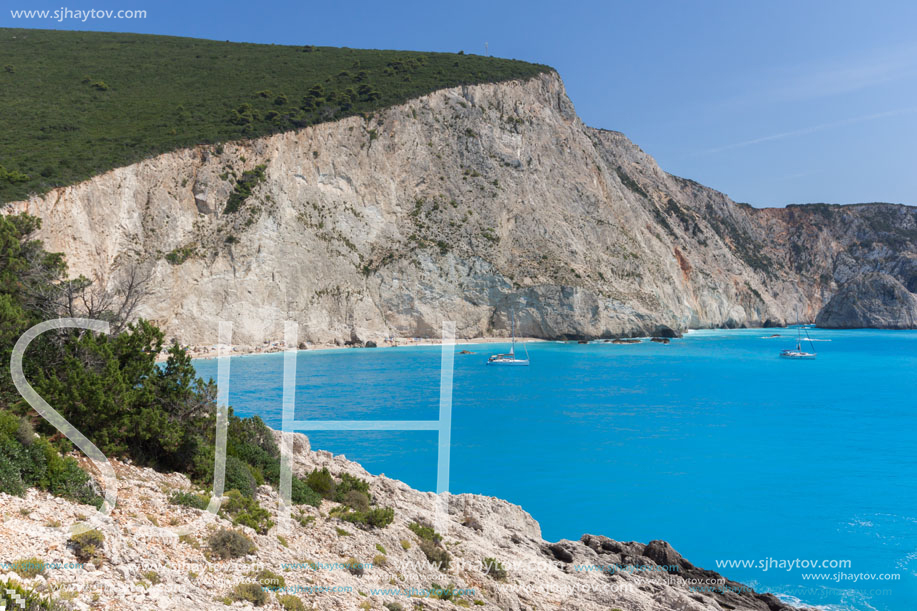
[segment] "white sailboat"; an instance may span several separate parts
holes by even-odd
[[[812,340],[808,337],[807,327],[799,325],[798,316],[798,309],[797,312],[797,340],[795,349],[785,349],[780,352],[780,357],[784,358],[799,359],[816,359],[816,354]],[[808,340],[812,350],[812,352],[803,351],[801,347],[802,335],[802,330],[805,330],[806,339]]]
[[[512,345],[509,353],[501,354],[496,354],[489,357],[486,365],[529,366],[529,359],[527,349],[523,342],[523,348],[525,352],[525,359],[517,358],[515,354],[515,327],[514,312],[512,312]]]

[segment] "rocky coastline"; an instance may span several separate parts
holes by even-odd
[[[793,608],[772,595],[758,593],[717,573],[696,567],[663,541],[621,542],[587,533],[578,540],[544,541],[538,523],[521,508],[500,499],[469,494],[450,495],[441,548],[451,555],[450,567],[442,570],[428,561],[411,523],[433,523],[434,494],[417,491],[396,480],[367,473],[360,465],[324,451],[312,451],[304,434],[291,434],[294,473],[326,468],[337,478],[344,473],[367,480],[375,502],[395,508],[394,523],[382,529],[364,529],[332,517],[336,503],[324,500],[320,507],[298,506],[293,510],[298,519],[287,533],[276,526],[261,535],[248,526],[235,526],[220,516],[180,537],[173,531],[210,513],[168,502],[173,493],[194,490],[184,475],[160,473],[125,462],[113,461],[118,480],[118,502],[110,518],[100,519],[93,509],[30,489],[23,498],[0,494],[0,564],[30,558],[45,561],[50,568],[29,578],[0,567],[0,581],[11,580],[58,601],[63,609],[200,609],[255,608],[254,604],[229,598],[235,587],[266,569],[284,578],[285,590],[270,590],[260,609],[280,609],[280,592],[295,592],[306,608],[331,611],[408,609],[445,610],[461,607],[513,611],[531,609],[661,611],[789,611]],[[216,560],[207,555],[207,535],[217,528],[237,529],[254,542],[257,550],[240,558]],[[81,562],[70,543],[71,527],[79,522],[100,530],[104,539],[93,563]],[[276,490],[262,485],[256,497],[277,524],[281,524]],[[462,594],[449,600],[429,595],[435,584]],[[360,570],[341,568],[352,559],[360,560]]]

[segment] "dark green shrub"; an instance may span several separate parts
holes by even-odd
[[[262,569],[255,574],[254,576],[257,582],[264,588],[271,590],[281,589],[286,587],[286,583],[284,577],[267,569]]]
[[[35,487],[78,502],[100,507],[102,499],[95,491],[91,478],[79,466],[73,458],[60,456],[58,452],[47,440],[35,438],[31,425],[25,418],[21,419],[7,411],[0,409],[0,492],[18,496],[23,494],[28,487]]]
[[[68,543],[77,558],[82,562],[94,561],[101,558],[101,551],[104,546],[104,535],[99,530],[91,529],[71,536]]]
[[[173,265],[179,265],[189,259],[194,254],[195,250],[193,246],[185,246],[175,249],[166,254],[165,257],[166,261]]]
[[[322,496],[317,493],[302,480],[294,476],[292,482],[291,499],[294,504],[306,504],[316,507],[320,506]]]
[[[243,496],[238,490],[231,490],[224,495],[228,498],[222,504],[220,513],[231,519],[235,525],[241,525],[250,527],[260,534],[266,534],[274,525],[267,510],[261,507],[255,499]]]
[[[256,550],[255,544],[246,536],[242,533],[224,528],[212,533],[208,538],[208,546],[213,557],[220,559],[226,559],[242,557],[254,553]]]
[[[438,544],[442,541],[442,536],[439,534],[430,526],[414,521],[408,525],[409,529],[422,540],[426,540]]]
[[[49,345],[59,366],[44,371],[37,376],[36,390],[81,432],[89,438],[109,457],[129,455],[139,462],[168,470],[187,469],[193,450],[201,441],[201,433],[211,430],[215,387],[197,378],[189,355],[176,344],[168,351],[169,357],[163,366],[157,366],[157,355],[163,347],[163,332],[146,320],[126,325],[120,334],[109,335],[88,333],[76,334],[61,346]]]
[[[258,583],[240,583],[235,586],[230,594],[230,598],[234,601],[239,601],[248,602],[257,607],[262,606],[268,602],[268,594]]]
[[[248,466],[248,471],[256,485],[269,483],[275,486],[279,485],[280,459],[280,451],[274,439],[271,429],[257,416],[243,419],[231,416],[227,436],[227,455],[233,457],[233,462],[241,462]],[[292,481],[291,499],[294,504],[308,504],[314,506],[319,506],[321,498],[299,477],[293,476]],[[253,496],[255,489],[243,471],[238,470],[238,480],[234,474],[232,482],[227,476],[226,489],[236,488],[245,496]],[[238,487],[239,482],[250,489],[250,493],[245,489]]]
[[[344,513],[337,516],[341,519],[353,523],[366,525],[375,528],[384,528],[392,523],[394,516],[394,509],[390,507],[382,507],[366,510],[368,511],[355,511]]]
[[[250,170],[244,171],[242,175],[236,183],[233,191],[230,196],[224,209],[224,214],[230,214],[236,212],[252,194],[255,187],[263,182],[266,178],[265,171],[267,165],[261,164]]]
[[[257,486],[257,483],[248,465],[240,459],[234,456],[230,455],[226,457],[225,470],[225,480],[224,487],[229,490],[236,490],[244,496],[249,498],[253,497]]]
[[[340,502],[356,511],[365,511],[369,509],[370,503],[369,497],[364,493],[357,490],[351,490],[340,496],[341,500]]]
[[[176,505],[190,507],[195,509],[204,510],[209,506],[209,498],[201,494],[178,491],[173,494],[170,498],[170,503]]]
[[[430,587],[431,593],[431,597],[437,599],[448,601],[452,601],[456,600],[456,587],[452,584],[444,588],[438,584],[434,583]]]
[[[353,575],[360,577],[364,576],[364,568],[361,562],[352,557],[351,557],[346,560],[344,564],[347,570]]]
[[[279,475],[279,449],[274,440],[270,430],[259,417],[255,416],[250,418],[231,418],[229,425],[227,447],[227,454],[234,457],[248,465],[257,485],[262,485],[267,479],[277,483]]]
[[[306,484],[313,490],[323,498],[329,499],[333,499],[336,491],[336,482],[326,467],[319,470],[314,470],[306,477]]]
[[[335,500],[339,502],[343,502],[343,496],[352,491],[357,491],[363,493],[369,498],[369,483],[359,478],[350,475],[343,472],[340,476],[340,480],[335,487]]]
[[[404,611],[403,607],[400,603],[394,602],[388,602],[383,604],[383,607],[388,611]]]
[[[306,608],[301,599],[293,595],[287,594],[283,594],[276,597],[284,610],[285,611],[306,611]]]
[[[442,571],[448,570],[451,560],[451,555],[444,549],[432,541],[424,539],[420,542],[419,547],[426,557],[430,564]]]
[[[311,524],[315,521],[315,516],[305,514],[301,509],[293,514],[293,519],[297,521],[300,525],[305,528]]]

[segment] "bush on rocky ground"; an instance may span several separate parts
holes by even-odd
[[[31,557],[13,561],[11,567],[14,572],[25,579],[30,579],[38,575],[44,575],[46,567],[43,561],[35,557]]]
[[[265,605],[268,601],[269,597],[266,591],[257,583],[248,582],[237,584],[228,597],[233,601],[240,602],[248,602],[257,607]]]
[[[77,558],[82,562],[96,561],[100,560],[105,538],[102,532],[96,529],[90,529],[71,536],[68,543]]]
[[[252,554],[256,552],[256,546],[248,537],[241,533],[230,529],[222,528],[214,532],[208,537],[208,546],[212,556],[217,559],[226,559],[237,558]]]
[[[170,498],[170,503],[176,505],[190,507],[196,509],[203,510],[207,508],[209,504],[209,498],[201,494],[178,491],[173,494]]]
[[[451,556],[448,551],[429,540],[421,540],[419,546],[430,564],[442,571],[446,571],[450,568]]]
[[[90,476],[81,469],[74,458],[61,456],[56,448],[47,439],[36,437],[28,416],[20,417],[4,409],[0,409],[0,492],[20,496],[31,486],[72,500],[97,507],[101,506],[102,498],[96,493]]]
[[[293,595],[288,594],[278,595],[277,600],[285,611],[304,611],[307,609],[301,599]]]
[[[262,507],[254,498],[245,497],[237,490],[231,490],[226,493],[227,500],[223,502],[220,512],[223,516],[232,520],[233,524],[247,526],[253,529],[259,534],[266,534],[275,524],[270,517],[270,512]]]

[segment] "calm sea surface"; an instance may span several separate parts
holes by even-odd
[[[529,345],[531,367],[487,367],[487,355],[507,348],[506,344],[457,346],[455,360],[450,491],[497,496],[521,505],[539,521],[546,539],[577,539],[584,533],[603,534],[618,540],[665,539],[693,563],[792,600],[851,610],[917,610],[917,332],[810,330],[819,356],[815,361],[789,361],[776,357],[780,349],[792,346],[795,330],[696,331],[665,346],[647,342],[635,345],[541,343]],[[437,419],[439,409],[440,349],[436,346],[299,352],[295,416],[299,419]],[[311,432],[312,447],[345,454],[373,473],[384,473],[423,490],[436,488],[436,432]],[[233,357],[229,400],[238,415],[258,415],[275,428],[280,428],[283,355]],[[850,561],[846,568],[777,568],[767,561]],[[216,378],[216,360],[194,361],[201,376]],[[752,567],[718,568],[717,561],[753,561]],[[901,576],[893,580],[862,577],[869,574]],[[476,354],[459,355],[462,347]]]

